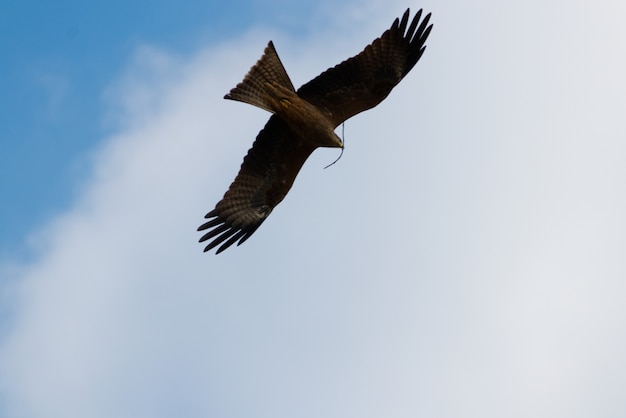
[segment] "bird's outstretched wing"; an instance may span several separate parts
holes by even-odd
[[[409,8],[400,19],[396,18],[391,27],[357,55],[329,69],[301,87],[297,92],[299,96],[326,112],[336,126],[342,123],[349,118],[380,103],[414,66],[420,58],[426,48],[424,44],[433,26],[428,26],[431,14],[426,15],[420,24],[422,10],[418,11],[409,25]]]
[[[204,218],[213,218],[199,227],[198,231],[210,229],[200,240],[200,242],[211,240],[204,251],[208,251],[221,244],[216,253],[219,253],[238,241],[238,246],[250,237],[269,215],[275,206],[285,197],[302,166],[314,148],[302,142],[278,116],[273,115],[258,135],[252,147],[244,159],[238,174],[220,202]]]

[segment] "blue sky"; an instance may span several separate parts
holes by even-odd
[[[208,2],[196,2],[181,10],[172,10],[172,4],[143,2],[109,2],[101,4],[69,1],[54,3],[39,1],[25,2],[9,1],[2,4],[0,41],[4,56],[1,72],[2,104],[1,151],[3,209],[1,250],[4,254],[19,248],[25,234],[42,225],[50,215],[66,208],[72,196],[74,180],[84,174],[85,167],[81,163],[87,154],[102,138],[105,132],[102,119],[102,92],[139,42],[148,39],[178,48],[189,46],[191,41],[206,25],[206,17],[222,10],[227,14],[227,8],[211,6]],[[228,15],[215,18],[214,23],[223,25]]]
[[[3,196],[0,253],[0,417],[198,417],[481,417],[616,417],[625,415],[626,361],[626,260],[625,128],[626,100],[623,3],[603,0],[590,5],[568,1],[428,1],[373,0],[354,2],[144,3],[102,5],[3,3],[0,23],[2,50],[8,53],[1,67],[0,182]],[[271,38],[296,87],[358,51],[383,32],[408,6],[432,12],[435,26],[421,61],[381,105],[348,121],[345,127],[346,150],[337,165],[322,169],[337,157],[336,150],[317,150],[306,163],[288,196],[249,241],[218,256],[203,253],[196,228],[232,182],[244,155],[268,116],[263,110],[222,98],[245,74]]]

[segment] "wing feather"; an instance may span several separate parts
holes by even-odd
[[[314,79],[302,86],[297,92],[299,96],[322,109],[329,115],[336,127],[349,118],[380,103],[414,66],[420,58],[426,48],[424,44],[433,26],[428,26],[431,14],[426,15],[421,23],[422,10],[417,11],[407,31],[407,26],[410,13],[408,8],[400,20],[396,18],[391,27],[369,45],[359,54],[327,70]]]
[[[200,238],[200,242],[211,240],[205,248],[206,252],[221,244],[216,253],[221,252],[239,240],[238,246],[250,237],[269,215],[275,206],[281,202],[291,187],[299,170],[314,149],[300,140],[278,116],[272,116],[264,128],[258,135],[252,147],[248,152],[235,179],[222,199],[204,218],[211,219],[199,227],[198,231],[210,230]]]

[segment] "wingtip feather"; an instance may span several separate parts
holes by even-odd
[[[406,29],[406,25],[407,27],[410,11],[410,10],[408,7],[407,9],[403,15],[399,25],[399,31],[403,34]]]

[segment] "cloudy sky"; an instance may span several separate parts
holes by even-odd
[[[0,73],[0,212],[0,418],[273,417],[621,417],[626,415],[626,121],[625,3],[618,1],[433,1],[367,0],[132,2],[111,1],[91,6],[81,2],[6,1],[0,7],[0,45],[4,55]],[[250,240],[217,256],[203,253],[196,228],[226,190],[268,113],[221,97],[241,79],[272,38],[296,87],[356,52],[379,35],[408,7],[432,12],[435,26],[421,61],[383,104],[345,123],[346,152],[336,165],[322,169],[339,155],[337,150],[317,150],[307,162],[289,195]]]

